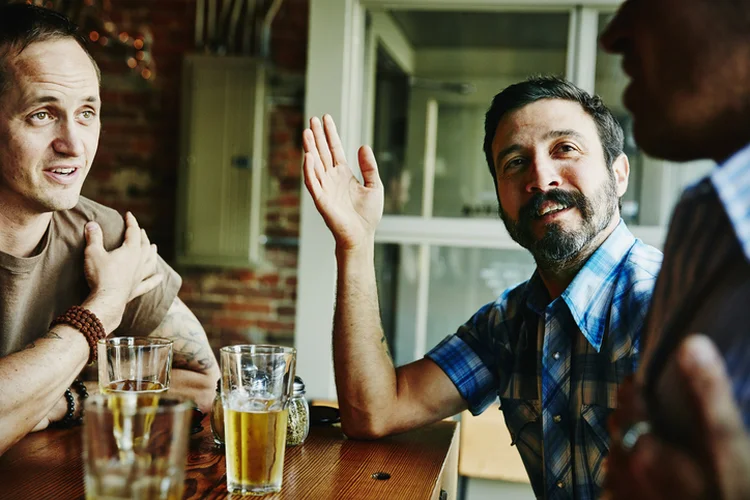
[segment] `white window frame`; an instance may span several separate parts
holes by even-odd
[[[569,11],[570,15],[569,46],[566,66],[568,79],[588,90],[593,90],[598,16],[600,11],[614,11],[623,0],[596,0],[583,5],[561,0],[535,0],[532,7],[521,1],[491,0],[312,0],[310,7],[307,83],[305,117],[331,114],[337,122],[352,169],[360,176],[355,154],[360,144],[371,143],[374,106],[373,77],[376,55],[373,43],[365,44],[365,11],[373,11],[377,23],[377,12],[387,9],[418,10]],[[309,396],[318,399],[334,399],[335,395],[331,350],[332,313],[334,308],[336,271],[333,240],[307,193],[302,194],[295,343],[298,358],[297,371],[305,379]],[[424,349],[429,281],[429,250],[432,245],[508,249],[520,248],[510,238],[499,220],[430,218],[431,204],[422,217],[384,216],[376,235],[376,243],[419,244],[420,263],[415,332],[417,352]],[[389,37],[387,23],[382,23],[382,29],[369,32],[370,37],[380,36],[386,48],[400,64],[407,65],[413,56],[396,34]],[[665,226],[636,226],[631,228],[636,236],[655,246],[661,246],[665,235]],[[432,190],[432,183],[425,180],[423,189]],[[669,189],[666,181],[662,191]]]

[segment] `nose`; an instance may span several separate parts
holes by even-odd
[[[81,126],[76,123],[74,119],[61,119],[58,120],[56,135],[52,145],[55,151],[60,154],[71,157],[79,157],[84,155],[84,146],[79,127]]]
[[[551,189],[558,188],[564,183],[558,166],[550,158],[537,155],[533,160],[528,170],[529,178],[525,188],[528,193],[545,192]]]
[[[602,33],[599,40],[602,48],[609,53],[618,54],[623,54],[629,42],[632,13],[632,4],[630,0],[623,3],[605,29]]]

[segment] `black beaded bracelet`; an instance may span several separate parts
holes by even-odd
[[[56,422],[56,427],[63,428],[67,428],[72,427],[75,423],[75,399],[70,389],[66,389],[64,396],[66,400],[67,406],[67,411],[64,417],[60,421]]]
[[[77,379],[73,382],[71,387],[75,389],[79,396],[80,402],[80,415],[74,419],[74,424],[79,425],[83,423],[84,403],[89,395],[83,381]]]

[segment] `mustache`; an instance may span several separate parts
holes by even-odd
[[[553,189],[548,191],[535,194],[519,211],[519,221],[531,221],[539,218],[538,214],[543,204],[547,202],[553,202],[561,205],[567,208],[575,207],[579,209],[584,216],[587,212],[589,204],[585,196],[579,192],[560,189]]]

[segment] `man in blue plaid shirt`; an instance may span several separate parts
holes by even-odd
[[[616,406],[617,388],[637,367],[640,335],[662,254],[634,238],[620,218],[619,199],[628,187],[629,163],[623,152],[623,131],[599,99],[558,78],[536,78],[508,87],[495,97],[486,116],[484,149],[498,195],[500,216],[512,238],[531,252],[538,268],[528,281],[504,293],[495,301],[482,307],[472,318],[420,360],[394,369],[380,323],[373,259],[375,229],[383,212],[383,189],[371,148],[361,147],[358,160],[365,184],[356,182],[347,164],[332,117],[312,118],[310,129],[303,132],[305,183],[336,241],[338,280],[333,339],[335,373],[344,433],[353,438],[374,438],[411,429],[468,410],[477,415],[499,397],[511,436],[521,455],[537,497],[597,499],[603,474],[602,464],[610,446],[605,419]]]

